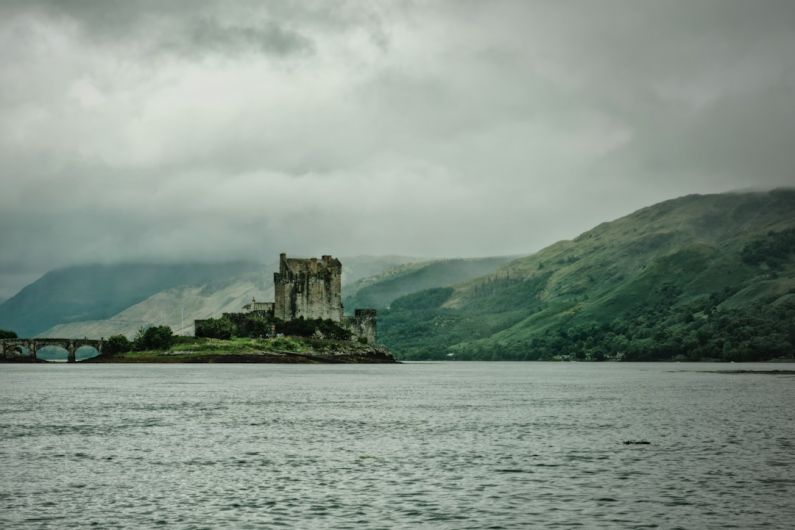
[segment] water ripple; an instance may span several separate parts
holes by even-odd
[[[66,371],[50,366],[1,366],[0,375],[0,527],[31,528],[133,527],[206,528],[256,528],[260,527],[399,528],[788,528],[795,516],[795,461],[793,457],[795,385],[793,379],[671,371],[672,365],[603,365],[539,363],[441,363],[392,366],[124,366],[94,365]]]

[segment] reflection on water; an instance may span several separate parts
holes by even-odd
[[[398,527],[503,528],[532,526],[601,528],[677,527],[786,528],[795,520],[795,407],[795,376],[723,374],[681,370],[716,370],[723,366],[675,364],[425,363],[421,364],[360,366],[216,365],[1,365],[0,373],[0,526],[30,528],[145,526],[236,528],[259,525],[317,527]]]

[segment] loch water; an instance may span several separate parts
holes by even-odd
[[[795,375],[714,373],[719,370],[794,370],[795,365],[578,363],[449,363],[382,365],[0,365],[0,528],[256,528],[281,526],[295,528],[792,528],[795,523]]]

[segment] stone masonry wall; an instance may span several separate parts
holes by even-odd
[[[356,309],[353,317],[346,317],[342,324],[353,333],[354,339],[364,339],[368,345],[376,345],[376,332],[377,314],[375,309]]]
[[[303,317],[307,319],[328,319],[341,323],[343,316],[341,285],[341,273],[342,269],[340,261],[330,256],[323,256],[320,260],[316,258],[304,259],[288,258],[284,253],[280,255],[280,268],[278,273],[274,273],[275,300],[274,307],[274,317],[287,321]]]

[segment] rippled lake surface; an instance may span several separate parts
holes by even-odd
[[[721,369],[795,369],[795,365],[512,363],[419,363],[398,365],[0,365],[0,528],[150,527],[189,528],[251,528],[267,526],[314,528],[508,528],[531,527],[635,528],[792,528],[795,518],[795,376],[709,373]]]

